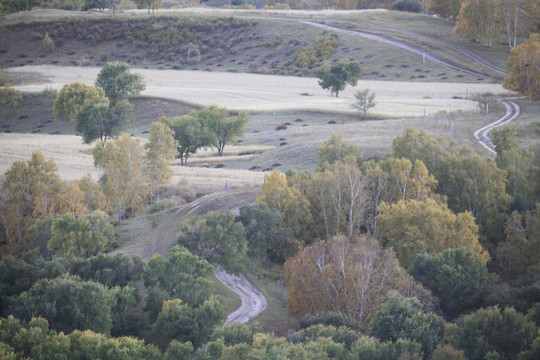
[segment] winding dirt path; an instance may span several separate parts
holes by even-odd
[[[196,214],[203,214],[209,210],[236,211],[242,206],[253,203],[261,191],[255,191],[215,193],[204,196],[190,203],[181,206],[174,211],[167,211],[159,215],[160,220],[157,226],[145,232],[138,233],[136,237],[114,250],[111,254],[123,253],[129,256],[140,255],[146,262],[156,253],[167,257],[170,247],[175,243],[180,225],[186,218]],[[230,274],[218,267],[214,267],[214,276],[221,282],[237,294],[241,300],[241,306],[229,315],[226,320],[226,324],[237,322],[245,323],[254,318],[266,309],[267,301],[264,295],[242,274],[238,276]],[[146,221],[143,216],[137,219]],[[145,216],[148,217],[155,216],[156,214]]]
[[[505,105],[506,111],[505,115],[500,118],[496,121],[485,126],[479,129],[474,132],[474,136],[482,146],[492,153],[493,155],[497,155],[497,152],[493,149],[494,145],[489,135],[490,131],[496,128],[504,125],[510,122],[516,118],[520,113],[520,106],[516,103],[512,101],[504,101],[507,99],[497,99]]]
[[[391,45],[420,56],[425,56],[425,60],[430,61],[435,64],[446,68],[452,70],[483,77],[490,77],[489,75],[458,67],[438,58],[431,53],[425,50],[409,44],[403,41],[397,41],[385,36],[356,30],[349,30],[333,26],[331,26],[308,20],[300,20],[301,23],[337,32],[358,36]],[[414,36],[438,43],[439,45],[460,53],[469,58],[476,63],[481,65],[487,69],[498,73],[501,75],[506,75],[503,69],[492,64],[481,57],[469,51],[463,49],[458,46],[419,34],[409,31],[403,31],[392,28],[385,28],[387,30]],[[368,25],[377,28],[384,28],[372,24]]]

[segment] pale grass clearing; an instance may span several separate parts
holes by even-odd
[[[144,76],[147,86],[142,95],[175,100],[198,106],[218,105],[234,111],[259,112],[301,110],[340,113],[353,113],[354,93],[359,90],[367,88],[376,93],[377,106],[369,112],[374,116],[385,118],[414,117],[421,116],[425,113],[436,113],[442,111],[478,111],[478,102],[469,99],[486,94],[492,94],[498,96],[508,96],[509,92],[497,84],[481,84],[383,81],[359,81],[356,87],[348,87],[340,93],[340,98],[331,97],[328,91],[321,89],[317,79],[240,73],[208,72],[173,70],[132,69]],[[49,86],[59,90],[64,84],[78,81],[93,85],[100,68],[93,67],[58,67],[47,65],[18,67],[6,69],[9,73],[35,73],[41,78],[48,78],[48,82],[33,83],[17,86],[19,90],[29,92],[38,92]]]
[[[189,165],[196,164],[224,163],[234,161],[248,161],[258,158],[264,151],[271,151],[275,149],[275,146],[270,146],[258,145],[252,144],[254,145],[229,145],[225,147],[224,155],[219,157],[217,151],[212,148],[204,149],[199,150],[188,159]]]
[[[51,159],[55,161],[59,168],[58,172],[63,181],[73,181],[81,178],[89,172],[96,181],[101,174],[101,170],[94,168],[91,152],[92,145],[83,145],[81,136],[69,135],[19,134],[9,134],[1,133],[0,138],[0,174],[4,174],[12,165],[16,161],[27,161],[34,152],[41,152],[47,160]],[[219,190],[223,190],[226,186],[230,189],[241,189],[257,187],[264,181],[264,173],[245,170],[236,170],[196,167],[181,167],[178,160],[173,165],[174,173],[172,183],[177,185],[180,181],[185,180],[194,187],[197,192],[203,192]],[[250,145],[248,148],[257,148]]]

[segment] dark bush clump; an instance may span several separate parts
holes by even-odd
[[[419,13],[422,9],[420,3],[417,2],[413,0],[399,0],[392,4],[391,9],[397,11],[410,12]]]

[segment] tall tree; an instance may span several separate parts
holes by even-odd
[[[248,121],[247,114],[240,114],[235,118],[229,118],[225,108],[221,108],[215,105],[211,105],[203,109],[198,112],[197,117],[204,127],[206,127],[214,137],[214,145],[218,151],[218,155],[222,156],[226,144],[229,143],[242,134],[244,128]]]
[[[102,69],[98,75],[96,82],[96,86],[103,88],[105,94],[110,101],[112,107],[113,106],[117,105],[120,101],[128,99],[141,93],[145,88],[144,80],[142,76],[143,75],[130,73],[129,65],[123,62],[108,62]]]
[[[371,108],[376,106],[375,98],[376,94],[374,92],[370,93],[369,89],[364,89],[355,93],[355,101],[352,107],[357,110],[363,113],[365,119],[367,119],[367,111]]]
[[[500,9],[498,5],[498,0],[465,0],[462,4],[456,24],[454,28],[454,33],[463,34],[480,43],[486,47],[491,47],[494,39],[500,32],[499,19],[499,13]]]
[[[337,162],[343,162],[347,156],[352,156],[356,159],[358,163],[361,163],[363,159],[363,150],[357,145],[343,139],[342,134],[332,134],[331,137],[320,146],[317,151],[318,158],[317,169],[322,170],[326,162],[331,165]]]
[[[92,151],[94,159],[94,165],[103,169],[105,182],[105,192],[109,198],[117,219],[125,217],[128,211],[132,215],[143,200],[146,192],[146,175],[144,171],[144,149],[140,140],[131,138],[128,134],[124,134],[116,140],[105,144],[105,147],[99,144],[94,147]]]
[[[172,121],[165,117],[161,117],[160,121],[168,125],[174,132],[174,138],[177,142],[177,157],[180,158],[181,165],[187,165],[188,159],[192,154],[196,153],[199,149],[211,146],[214,141],[214,138],[209,130],[200,120],[197,115],[197,112],[194,111],[189,114],[181,117],[175,117]]]
[[[159,201],[159,187],[169,183],[173,174],[171,167],[173,161],[176,153],[177,143],[173,136],[173,131],[166,125],[162,123],[156,122],[151,125],[150,130],[149,142],[144,145],[146,151],[144,157],[146,173],[148,177],[148,192],[151,204],[154,199],[154,193]]]
[[[506,65],[509,75],[504,80],[503,86],[507,89],[516,91],[536,100],[540,99],[540,34],[536,33],[530,35],[528,40],[512,49]]]
[[[351,243],[342,237],[332,239],[325,242],[318,242],[300,251],[298,255],[286,261],[284,268],[288,291],[287,308],[290,314],[295,317],[326,311],[340,311],[351,315],[356,318],[361,329],[368,323],[371,316],[391,289],[399,288],[402,271],[392,252],[380,248],[375,239],[363,235]]]
[[[335,92],[337,98],[340,91],[344,90],[347,85],[356,86],[357,82],[360,77],[362,70],[360,64],[356,62],[352,62],[345,60],[346,61],[341,61],[335,64],[331,64],[327,63],[317,70],[317,76],[319,79],[319,85],[324,89],[330,89],[332,96]]]

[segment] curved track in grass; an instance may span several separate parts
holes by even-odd
[[[506,111],[505,115],[500,118],[496,121],[489,124],[479,129],[474,132],[474,136],[481,145],[486,149],[496,156],[498,154],[494,149],[494,145],[490,136],[489,137],[489,132],[494,129],[498,127],[502,126],[510,122],[516,118],[520,113],[520,106],[516,103],[512,101],[505,101],[508,99],[498,99],[505,105]]]

